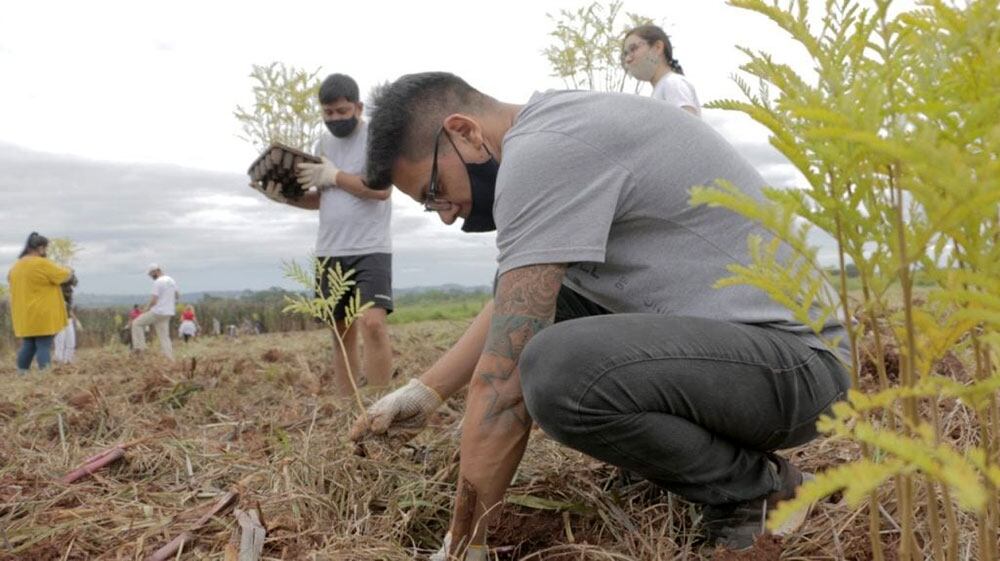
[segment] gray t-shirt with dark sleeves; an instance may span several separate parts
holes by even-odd
[[[751,233],[770,238],[766,231],[731,210],[689,205],[689,188],[725,179],[760,201],[765,182],[755,169],[704,121],[680,109],[637,95],[571,91],[535,93],[519,114],[504,140],[494,208],[497,235],[499,274],[523,266],[546,263],[569,263],[564,285],[615,313],[655,313],[706,318],[748,324],[763,324],[799,334],[813,348],[828,348],[821,339],[843,338],[842,353],[847,346],[844,328],[832,318],[820,338],[761,290],[747,285],[713,288],[718,279],[731,276],[726,266],[751,263],[747,241]]]

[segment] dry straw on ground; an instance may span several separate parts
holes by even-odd
[[[122,349],[84,350],[76,365],[21,379],[5,361],[0,373],[0,560],[141,560],[186,530],[229,490],[239,491],[239,509],[256,509],[267,532],[262,559],[389,560],[422,558],[439,544],[449,518],[456,468],[454,461],[462,399],[452,399],[434,420],[434,427],[403,448],[370,450],[366,458],[357,456],[345,436],[357,406],[336,401],[329,393],[327,334],[314,332],[199,341],[180,349],[178,362],[170,365],[151,355],[135,361]],[[490,540],[498,559],[628,560],[715,559],[868,559],[866,508],[849,508],[835,498],[818,506],[802,533],[782,542],[769,539],[754,551],[737,555],[713,552],[696,544],[696,508],[643,482],[626,482],[615,469],[561,447],[536,431]],[[398,382],[425,369],[464,330],[465,322],[430,322],[393,327]],[[222,559],[238,521],[230,510],[197,529],[175,559]],[[788,454],[804,469],[820,470],[858,456],[858,450],[846,443],[819,440]],[[139,440],[121,461],[71,485],[58,480],[89,457],[117,444]],[[953,439],[968,439],[961,407],[942,402],[940,409]],[[884,493],[886,545],[898,540],[891,495]],[[918,520],[918,531],[925,535],[926,523]]]

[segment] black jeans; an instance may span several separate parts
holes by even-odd
[[[699,318],[646,314],[614,314],[561,321],[537,334],[522,352],[520,370],[525,403],[534,420],[551,438],[602,461],[631,470],[693,502],[715,504],[753,499],[777,490],[779,481],[767,466],[766,452],[799,445],[816,438],[815,421],[846,393],[849,386],[848,374],[839,359],[831,353],[810,348],[792,334],[775,329]],[[567,319],[562,293],[557,320]]]

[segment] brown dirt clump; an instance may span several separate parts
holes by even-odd
[[[499,514],[489,526],[487,534],[490,547],[505,553],[500,559],[519,559],[518,554],[525,554],[568,541],[564,529],[564,523],[561,513],[551,510],[535,510],[508,505],[504,505]]]
[[[280,350],[272,348],[273,349],[269,349],[261,355],[261,360],[268,363],[275,363],[280,361],[284,357]]]
[[[862,379],[877,380],[879,377],[875,342],[873,337],[869,337],[861,342],[860,357],[861,360],[859,374]],[[900,367],[900,356],[898,348],[893,344],[884,344],[883,349],[883,362],[887,378],[890,382],[894,382],[899,379]]]
[[[157,425],[161,430],[166,431],[174,430],[178,427],[178,423],[176,419],[172,416],[165,415],[160,417]]]
[[[129,399],[130,403],[144,403],[153,401],[157,399],[162,391],[171,386],[171,381],[162,374],[158,372],[152,372],[145,375],[142,379],[142,383],[140,389],[131,395]]]
[[[13,473],[0,474],[0,515],[6,512],[6,506],[12,506],[16,501],[32,495],[39,489],[46,486],[47,482],[40,479],[30,473],[18,472]]]
[[[966,382],[971,379],[964,365],[958,357],[953,352],[949,351],[934,365],[934,370],[935,374],[953,379],[962,382]]]
[[[779,561],[784,550],[782,539],[771,534],[763,534],[757,538],[754,544],[750,549],[741,551],[734,551],[721,547],[717,548],[714,553],[713,561]]]
[[[9,402],[4,401],[0,401],[0,420],[7,420],[12,418],[17,415],[19,411],[18,407],[14,404]]]
[[[89,410],[96,406],[97,400],[93,393],[83,390],[82,390],[71,393],[66,399],[67,404],[79,410]]]
[[[252,361],[244,357],[238,359],[234,362],[232,366],[232,370],[233,374],[238,376],[244,374],[248,369],[252,368]]]
[[[0,561],[58,561],[64,559],[83,559],[83,557],[77,556],[64,557],[63,554],[56,545],[49,543],[40,543],[17,555],[8,554],[0,550]]]

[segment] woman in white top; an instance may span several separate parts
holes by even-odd
[[[622,58],[623,67],[637,80],[650,82],[653,87],[651,97],[665,101],[700,116],[701,108],[694,87],[684,76],[682,67],[673,56],[671,43],[667,35],[660,27],[653,25],[642,25],[627,32],[623,45]]]

